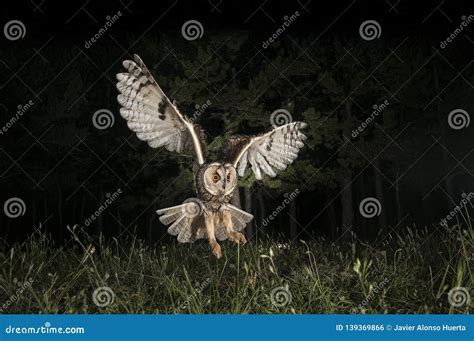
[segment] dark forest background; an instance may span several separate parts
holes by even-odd
[[[2,9],[2,25],[13,19],[21,20],[27,29],[23,39],[11,41],[1,36],[0,63],[0,125],[5,125],[16,114],[19,105],[35,102],[8,131],[0,135],[0,204],[15,196],[25,201],[26,214],[12,220],[0,211],[0,235],[8,242],[23,239],[40,226],[61,241],[68,233],[65,226],[79,225],[92,234],[102,232],[111,237],[133,233],[154,243],[167,232],[155,213],[158,208],[176,205],[194,194],[190,160],[161,149],[152,149],[136,138],[119,115],[115,75],[122,70],[121,62],[136,53],[144,60],[165,92],[176,99],[190,117],[198,106],[211,102],[197,120],[207,132],[211,155],[215,155],[226,136],[263,132],[271,127],[270,114],[280,108],[290,111],[292,119],[308,122],[306,146],[294,164],[276,178],[257,181],[249,175],[241,181],[240,205],[256,216],[247,234],[283,233],[286,237],[304,239],[309,234],[334,239],[351,237],[351,231],[362,240],[408,226],[437,230],[439,223],[473,188],[472,124],[462,129],[452,129],[447,115],[457,108],[473,113],[473,22],[443,48],[440,44],[474,11],[470,2],[428,2],[414,5],[412,1],[358,1],[319,5],[316,1],[276,2],[160,2],[159,6],[137,1],[62,3],[25,1]],[[381,214],[369,220],[359,213],[359,203],[366,197],[376,197],[382,206]],[[204,30],[202,37],[193,41],[185,40],[180,29],[187,20],[199,20]],[[375,20],[382,26],[379,39],[363,40],[358,28],[365,20]],[[101,131],[93,125],[93,114],[104,108],[114,114],[114,125]],[[84,223],[118,188],[123,192],[90,227]],[[301,192],[267,227],[261,224],[296,188]],[[301,14],[267,49],[262,46],[295,10]],[[123,14],[91,47],[84,46],[118,10]],[[389,104],[355,139],[351,134],[386,100]]]

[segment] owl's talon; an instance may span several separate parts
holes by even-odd
[[[215,243],[216,244],[212,244],[211,247],[213,253],[218,259],[222,257],[222,255],[221,248],[219,244]]]
[[[229,234],[228,238],[232,241],[236,243],[238,243],[245,244],[247,241],[245,235],[239,232],[234,232],[230,234]]]

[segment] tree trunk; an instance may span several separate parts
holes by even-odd
[[[80,210],[80,214],[77,221],[81,227],[86,218],[85,216],[86,198],[85,194],[83,192],[82,195],[82,200]]]
[[[37,211],[36,200],[33,199],[32,204],[32,221],[35,226],[36,223],[40,224],[39,223],[37,220]]]
[[[260,186],[257,192],[257,198],[259,209],[259,213],[258,226],[262,226],[261,225],[266,217],[266,213],[265,204],[263,196],[263,191]],[[256,237],[258,237],[258,228],[256,231]]]
[[[438,121],[440,125],[441,140],[445,146],[447,145],[446,130],[445,128],[446,120],[441,118],[441,104],[439,99],[437,102],[437,107]],[[446,177],[444,181],[445,182],[446,190],[450,197],[448,199],[448,203],[451,204],[454,197],[454,193],[452,181],[451,177]],[[435,63],[433,63],[434,75],[434,81],[435,89],[436,93],[440,93],[439,77],[438,73],[438,69]],[[441,148],[442,160],[444,170],[447,172],[450,171],[448,163],[448,156],[447,151],[443,148]]]
[[[233,196],[231,200],[231,204],[235,206],[240,209],[241,207],[240,189],[238,187],[235,191]]]
[[[401,204],[400,195],[401,185],[400,187],[397,183],[398,189],[398,191],[395,191],[395,195],[397,214],[397,222],[400,222],[402,218],[402,208]],[[399,175],[399,171],[400,167],[399,163],[397,160],[396,167],[396,179],[398,179]]]
[[[344,241],[351,239],[351,232],[353,228],[354,221],[353,202],[352,177],[352,171],[349,169],[343,169],[342,172],[343,172],[342,176],[340,180],[341,196],[342,213],[341,222],[341,234],[340,238]],[[350,136],[350,130],[348,126],[344,123],[351,118],[351,112],[352,102],[347,100],[345,103],[345,114],[344,119],[343,126],[343,136]]]
[[[357,178],[356,185],[357,183],[356,190],[354,197],[356,203],[358,203],[366,197],[366,179],[365,174],[360,174],[362,175]],[[368,229],[365,218],[364,220],[360,214],[356,214],[354,217],[354,226],[353,230],[357,232],[358,235],[364,237],[368,235]]]
[[[425,191],[425,185],[424,176],[425,176],[423,171],[419,171],[417,172],[418,178],[418,182],[419,198],[421,201],[421,206],[420,204],[421,212],[421,219],[420,226],[426,226],[428,220],[426,219],[431,219],[431,213],[432,211],[431,206],[430,208],[426,199],[424,200],[422,199],[424,195]]]
[[[341,195],[342,215],[341,220],[341,236],[338,237],[344,241],[351,239],[351,232],[353,224],[354,218],[353,206],[352,189],[352,177],[350,172],[345,172],[342,177],[340,181]]]
[[[120,209],[118,204],[118,202],[116,206],[116,210],[117,220],[120,222],[122,222],[121,214],[120,213]],[[122,223],[120,223],[119,225],[118,223],[119,235],[121,235],[123,231]]]
[[[103,233],[104,227],[103,221],[103,217],[104,211],[103,213],[98,215],[97,220],[97,231],[99,235]],[[99,200],[99,205],[101,205],[103,204],[105,200],[105,196],[102,189],[102,187],[101,185]]]
[[[296,221],[297,217],[296,204],[296,198],[294,198],[294,199],[290,201],[289,211],[290,217],[289,215],[290,231],[290,235],[291,241],[293,241],[294,242],[298,235],[298,227]]]
[[[251,214],[252,214],[252,192],[251,187],[245,187],[244,190],[245,207],[245,211]],[[247,224],[246,231],[247,229],[247,235],[249,239],[253,237],[254,236],[253,219],[251,222]]]
[[[381,228],[386,228],[386,213],[385,215],[386,210],[384,198],[384,194],[383,190],[382,179],[380,172],[374,168],[373,170],[374,172],[375,189],[376,197],[379,201],[381,205],[381,211],[379,217],[379,224]],[[374,166],[380,169],[380,164],[378,160],[374,160]],[[395,190],[397,190],[396,187]]]
[[[61,187],[58,180],[57,182],[56,180],[57,192],[58,197],[57,200],[58,217],[59,223],[59,237],[62,241],[64,228],[63,223],[63,212],[62,191]]]
[[[147,235],[148,233],[148,244],[151,245],[152,243],[152,236],[153,220],[155,216],[156,215],[152,214],[150,216],[148,228]]]
[[[333,241],[337,239],[337,220],[334,206],[334,202],[332,202],[329,206],[327,210],[328,219],[329,223],[329,235]],[[327,190],[326,193],[326,197],[328,201],[328,202],[332,200],[332,197],[329,190]]]

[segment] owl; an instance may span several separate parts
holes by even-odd
[[[257,180],[262,180],[262,172],[274,178],[278,171],[283,170],[296,159],[299,151],[304,145],[305,135],[301,132],[307,125],[302,122],[294,122],[275,127],[268,132],[255,136],[232,136],[224,143],[221,160],[207,161],[205,155],[204,133],[200,126],[181,112],[175,101],[170,101],[140,58],[134,54],[134,61],[126,59],[123,63],[126,72],[117,74],[117,88],[120,93],[117,98],[120,105],[120,114],[127,122],[128,126],[140,140],[145,141],[153,148],[164,147],[170,151],[185,154],[191,153],[195,157],[194,180],[197,198],[189,198],[180,205],[156,210],[163,225],[169,225],[167,232],[177,237],[178,242],[185,243],[207,238],[214,255],[218,258],[222,256],[221,248],[217,241],[230,240],[237,243],[246,243],[246,238],[242,232],[254,216],[229,203],[238,187],[238,177],[243,177],[248,165]]]

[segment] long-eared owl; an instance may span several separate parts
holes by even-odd
[[[302,122],[293,122],[275,127],[268,132],[255,136],[245,136],[241,135],[229,137],[223,147],[222,159],[214,162],[206,162],[203,130],[179,110],[176,103],[169,100],[139,57],[134,54],[134,61],[126,59],[123,63],[126,72],[117,74],[117,87],[120,92],[117,98],[121,106],[120,115],[127,120],[127,124],[140,140],[147,141],[151,148],[164,147],[170,151],[181,153],[193,153],[196,159],[195,183],[197,198],[189,198],[180,205],[157,210],[162,224],[169,225],[168,233],[176,235],[179,242],[193,242],[198,239],[208,238],[213,253],[220,259],[222,252],[217,240],[228,239],[242,244],[247,240],[241,232],[254,216],[229,203],[238,187],[238,176],[243,177],[248,164],[257,180],[262,180],[262,172],[274,178],[278,171],[283,170],[295,160],[306,136],[300,131],[307,126]]]

